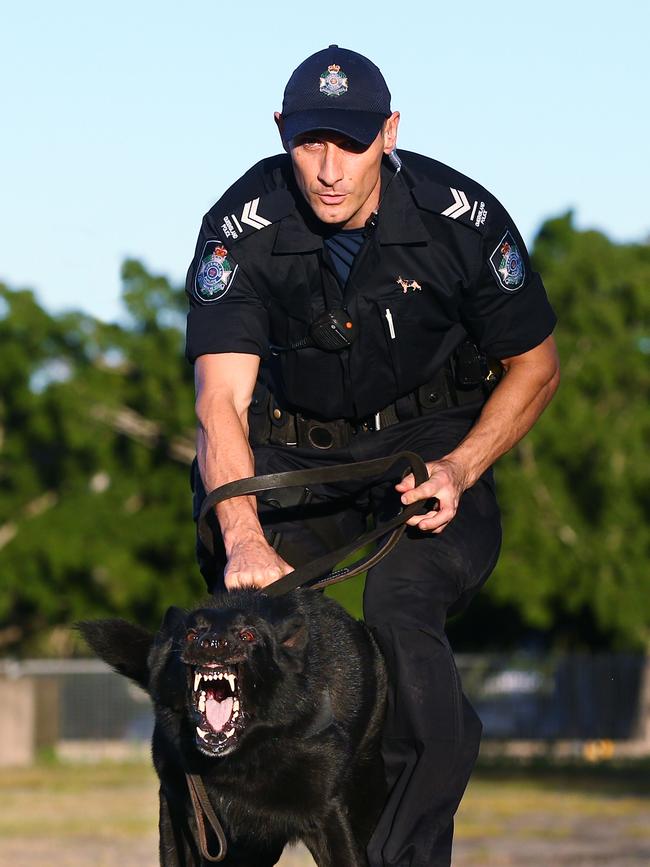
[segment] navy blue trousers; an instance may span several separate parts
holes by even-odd
[[[448,867],[451,859],[453,819],[471,774],[479,749],[481,723],[464,695],[444,627],[448,614],[461,610],[484,583],[497,562],[501,539],[500,518],[490,471],[462,496],[457,515],[441,534],[424,533],[410,527],[392,552],[367,574],[364,596],[364,615],[383,651],[389,674],[389,701],[382,748],[389,793],[387,803],[367,849],[369,867]],[[400,503],[392,478],[373,488],[344,485],[316,488],[313,503],[279,511],[259,505],[267,535],[279,542],[279,552],[294,567],[326,551],[325,538],[332,538],[332,526],[339,538],[329,543],[329,550],[362,534],[369,514],[379,521],[395,514]],[[425,416],[373,433],[359,433],[348,448],[325,451],[266,445],[255,449],[256,474],[372,459],[404,450],[414,451],[426,460],[437,460],[450,450],[448,433],[437,435],[432,417]],[[205,549],[198,548],[199,562],[210,591],[223,589],[223,557],[206,558]],[[204,493],[195,491],[195,515]]]

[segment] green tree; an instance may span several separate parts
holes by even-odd
[[[577,231],[569,214],[545,223],[537,236],[533,253],[535,266],[541,273],[558,316],[556,335],[562,362],[562,383],[554,400],[532,432],[497,465],[497,481],[504,519],[504,548],[497,568],[485,591],[489,605],[477,606],[477,617],[496,618],[515,641],[529,627],[549,632],[551,639],[576,645],[601,641],[617,647],[650,647],[650,596],[647,591],[650,544],[650,415],[648,411],[650,335],[650,246],[639,244],[615,244],[596,231]],[[467,624],[456,631],[467,639],[472,631],[487,638],[490,634],[468,613]]]
[[[193,561],[193,533],[189,503],[188,463],[193,451],[193,406],[191,370],[183,356],[183,294],[162,278],[149,275],[139,263],[128,261],[123,267],[124,299],[130,319],[128,326],[101,323],[81,313],[49,316],[38,305],[31,293],[0,289],[4,311],[0,324],[0,577],[0,642],[34,650],[58,623],[64,627],[58,634],[66,644],[69,624],[76,619],[113,612],[155,625],[171,600],[190,604],[202,591],[202,582]]]

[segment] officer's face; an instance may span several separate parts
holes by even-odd
[[[378,205],[380,194],[380,170],[382,155],[391,152],[395,147],[399,114],[395,112],[386,122],[374,141],[368,147],[335,132],[321,130],[302,135],[293,140],[288,147],[297,183],[306,200],[318,218],[324,223],[338,225],[342,228],[361,228]],[[276,114],[276,119],[281,130],[281,120]]]

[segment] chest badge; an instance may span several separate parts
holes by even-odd
[[[422,287],[416,280],[407,280],[403,279],[400,274],[396,281],[402,288],[404,294],[407,294],[409,290],[414,291],[421,291]]]
[[[338,64],[332,64],[320,76],[320,84],[319,91],[329,97],[337,97],[344,94],[348,91],[348,79],[346,74]]]
[[[497,280],[501,288],[508,293],[516,291],[521,288],[525,280],[525,266],[520,252],[510,230],[506,232],[490,257],[490,262]]]
[[[203,251],[197,272],[194,289],[197,297],[200,301],[206,302],[217,301],[225,295],[233,281],[238,265],[233,266],[229,260],[227,250],[219,241],[211,240],[205,243]]]

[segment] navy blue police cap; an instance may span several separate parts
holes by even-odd
[[[285,89],[282,110],[284,141],[289,142],[300,134],[316,130],[330,130],[338,132],[366,145],[374,141],[384,120],[391,115],[391,96],[382,74],[378,67],[361,54],[333,45],[314,54],[301,63],[292,74]]]

